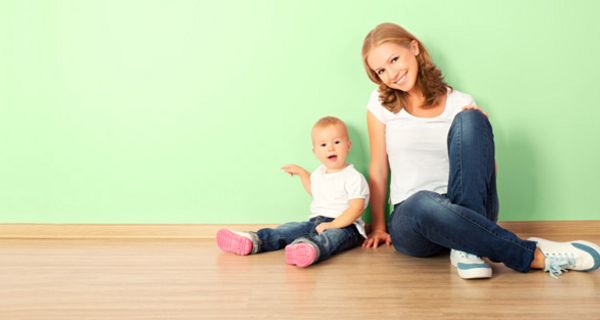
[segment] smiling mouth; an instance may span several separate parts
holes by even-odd
[[[397,84],[401,83],[406,79],[407,75],[407,72],[401,76],[397,81],[394,82]]]

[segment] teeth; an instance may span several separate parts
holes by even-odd
[[[407,74],[405,74],[397,81],[396,82],[396,83],[400,83],[401,82],[405,79]]]

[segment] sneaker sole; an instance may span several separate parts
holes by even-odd
[[[481,267],[471,267],[468,265],[464,265],[457,263],[455,259],[451,255],[451,265],[456,268],[459,276],[464,279],[475,279],[492,278],[492,270],[490,266],[484,265]]]
[[[285,247],[285,253],[286,263],[290,265],[295,265],[299,267],[306,267],[310,265],[315,261],[316,257],[316,249],[309,244],[303,243],[298,243],[300,244],[289,245]]]
[[[492,269],[489,267],[472,267],[468,265],[464,266],[460,264],[456,267],[459,276],[464,279],[473,279],[492,278]]]
[[[229,230],[222,229],[217,232],[216,239],[217,244],[219,248],[223,251],[240,255],[244,256],[250,254],[253,245],[251,240],[245,237],[239,235]]]

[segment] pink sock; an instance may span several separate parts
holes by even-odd
[[[306,267],[314,263],[317,257],[317,252],[315,248],[311,245],[307,243],[295,243],[297,244],[292,244],[285,247],[286,264],[295,265],[299,267]]]
[[[220,229],[217,233],[216,237],[216,241],[218,246],[221,250],[239,255],[245,256],[251,253],[253,246],[252,240],[248,237],[244,236],[243,233],[237,233],[233,231],[226,229]]]

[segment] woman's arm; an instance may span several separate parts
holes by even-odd
[[[368,111],[367,114],[367,122],[370,145],[370,152],[371,158],[369,168],[369,185],[371,198],[370,202],[371,208],[371,222],[372,228],[367,240],[363,243],[363,247],[369,248],[370,247],[376,248],[382,242],[391,245],[391,240],[390,235],[386,232],[385,217],[384,211],[386,202],[387,186],[389,167],[386,148],[385,137],[385,124],[381,122]]]

